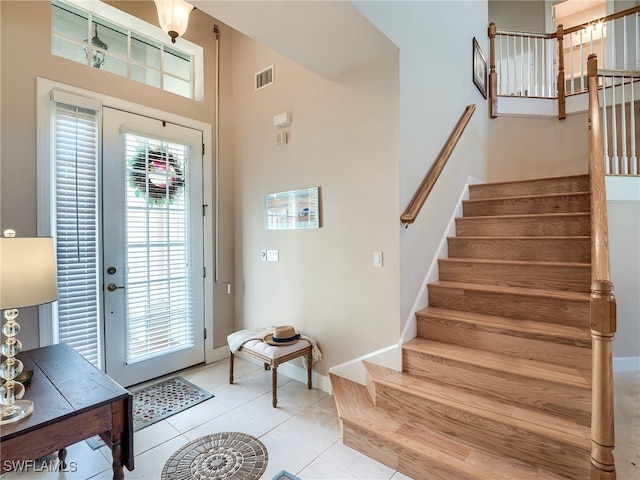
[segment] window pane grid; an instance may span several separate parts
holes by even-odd
[[[193,56],[121,26],[74,6],[69,5],[61,0],[52,0],[51,50],[53,54],[73,61],[97,68],[189,98],[194,98],[193,65]],[[99,66],[94,67],[91,61],[91,54],[94,49],[105,54],[105,62]],[[108,46],[103,50],[86,41],[96,35]]]
[[[193,305],[191,294],[192,266],[191,268],[188,187],[188,147],[127,134],[125,142],[127,162],[126,175],[128,185],[126,197],[126,219],[127,285],[126,294],[127,330],[126,362],[132,363],[193,346],[195,341],[192,323]]]

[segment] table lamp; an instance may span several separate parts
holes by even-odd
[[[0,238],[0,310],[4,310],[5,323],[2,328],[2,333],[6,339],[0,346],[0,354],[7,358],[0,365],[0,378],[5,381],[0,387],[0,425],[17,421],[30,415],[33,410],[33,402],[24,398],[25,386],[15,379],[22,373],[23,363],[15,357],[21,350],[22,344],[16,337],[20,329],[17,320],[19,308],[38,305],[57,300],[57,272],[52,238],[41,237],[33,238],[17,238],[14,231],[5,231],[6,238]]]

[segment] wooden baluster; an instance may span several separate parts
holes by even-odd
[[[564,56],[563,41],[563,24],[557,26],[558,61],[559,61],[557,88],[558,102],[558,119],[566,119],[566,109],[565,86]]]
[[[497,84],[496,63],[495,40],[497,30],[495,23],[490,23],[488,32],[490,41],[490,63],[489,86],[489,110],[490,118],[495,118],[498,116],[497,101]]]
[[[591,219],[592,223],[591,272],[592,284],[590,306],[590,322],[592,341],[592,399],[590,480],[616,480],[616,475],[613,451],[615,444],[613,402],[612,342],[616,331],[616,304],[609,272],[610,268],[607,223],[606,199],[603,158],[603,149],[598,96],[597,58],[592,53],[588,60],[589,110],[589,129],[588,133],[589,165],[591,188]]]

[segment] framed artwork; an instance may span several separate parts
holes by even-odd
[[[473,82],[486,100],[487,97],[487,61],[475,37],[473,39]]]
[[[267,194],[264,201],[265,215],[265,229],[270,230],[320,228],[319,195],[320,191],[319,187],[312,187],[303,189]]]

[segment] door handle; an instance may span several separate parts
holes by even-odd
[[[117,286],[113,283],[109,283],[107,287],[107,290],[111,292],[115,291],[117,289],[123,289],[126,287],[122,286]]]

